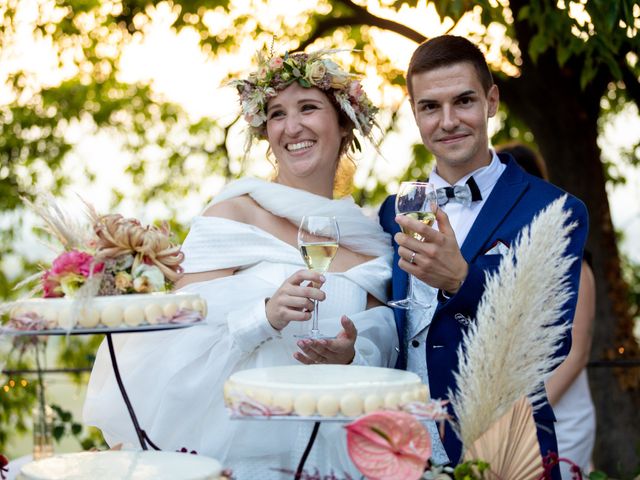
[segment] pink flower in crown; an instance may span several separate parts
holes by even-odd
[[[417,480],[422,476],[428,459],[431,454],[431,441],[428,433],[422,424],[413,416],[405,412],[385,411],[380,411],[366,415],[347,425],[347,447],[350,458],[362,474],[372,480]]]
[[[284,61],[282,57],[273,57],[269,62],[269,68],[274,70],[282,68]]]
[[[357,100],[361,97],[364,92],[364,91],[361,84],[358,80],[355,80],[350,83],[348,92],[350,97],[351,97]]]
[[[93,273],[100,273],[104,267],[103,263],[94,263],[94,257],[88,253],[75,250],[71,250],[60,255],[54,260],[50,272],[56,276],[62,276],[66,274],[77,274],[87,278]]]
[[[262,65],[258,70],[257,75],[258,80],[262,80],[262,81],[266,80],[269,70],[267,66],[266,65]]]

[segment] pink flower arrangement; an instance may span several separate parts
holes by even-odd
[[[128,219],[116,214],[100,215],[89,205],[88,217],[92,222],[92,234],[88,235],[83,231],[77,231],[64,219],[59,218],[59,212],[35,206],[36,211],[50,227],[49,231],[58,237],[67,250],[56,257],[50,269],[41,271],[40,284],[45,298],[60,297],[85,297],[139,293],[164,292],[182,276],[181,263],[184,257],[179,246],[171,242],[171,233],[167,225],[159,227],[151,225],[145,226],[135,219]]]
[[[94,257],[88,253],[76,250],[65,251],[53,261],[51,269],[44,272],[42,279],[42,285],[45,298],[56,297],[71,295],[77,291],[86,281],[91,276],[102,271],[104,267],[103,263],[95,261]]]
[[[412,415],[404,412],[390,411],[380,411],[366,415],[347,425],[347,447],[350,458],[361,473],[371,480],[418,480],[422,475],[431,453],[431,441],[428,433],[422,424]]]

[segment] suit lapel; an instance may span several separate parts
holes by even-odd
[[[479,254],[482,247],[494,233],[498,227],[523,194],[528,184],[520,167],[509,156],[506,168],[500,177],[477,217],[462,246],[461,251],[466,261],[471,262]]]

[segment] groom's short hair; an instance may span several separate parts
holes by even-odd
[[[442,35],[428,40],[421,44],[414,52],[410,61],[406,76],[407,87],[411,100],[413,96],[412,77],[417,74],[443,67],[466,62],[471,63],[475,69],[486,94],[494,83],[491,72],[481,51],[476,45],[464,37],[452,35]]]

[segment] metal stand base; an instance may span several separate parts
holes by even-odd
[[[105,333],[107,340],[110,357],[117,383],[122,396],[135,429],[138,439],[143,450],[148,450],[147,442],[154,450],[162,450],[152,442],[145,431],[140,426],[130,401],[127,394],[120,375],[112,340],[111,333]]]
[[[294,480],[299,480],[303,474],[304,468],[305,463],[314,443],[320,426],[320,421],[315,421],[313,429],[310,438],[299,463],[294,476]]]

